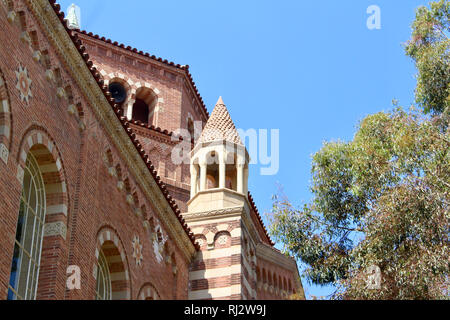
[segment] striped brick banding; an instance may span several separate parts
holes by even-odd
[[[112,293],[112,300],[127,300],[131,299],[131,289],[128,264],[125,251],[121,241],[114,230],[108,227],[104,227],[99,233],[97,239],[97,248],[95,253],[97,261],[101,250],[102,251],[107,261],[110,273]],[[96,277],[97,273],[97,263],[94,267],[93,277]]]
[[[218,299],[233,297],[241,300],[241,287],[243,286],[241,261],[243,260],[241,250],[240,229],[239,224],[234,221],[229,221],[225,223],[208,224],[195,226],[193,230],[197,233],[196,237],[203,240],[199,257],[192,263],[189,275],[190,283],[189,299],[199,300]]]

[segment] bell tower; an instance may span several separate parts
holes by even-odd
[[[197,212],[200,210],[216,210],[243,204],[248,192],[248,153],[242,142],[226,107],[221,97],[220,97],[194,149],[191,154],[191,161],[190,165],[191,173],[191,198],[188,204],[188,212]]]
[[[190,269],[190,276],[189,299],[249,299],[256,298],[256,292],[253,283],[250,279],[254,272],[254,258],[248,258],[244,252],[248,246],[248,229],[253,227],[243,222],[249,218],[250,210],[248,198],[248,170],[249,156],[223,101],[220,97],[191,155],[191,197],[188,203],[188,212],[184,214],[184,218],[194,233],[201,249]]]

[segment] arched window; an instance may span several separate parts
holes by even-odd
[[[97,273],[96,300],[111,300],[112,295],[111,284],[111,280],[110,273],[107,260],[102,250],[101,249],[98,260]]]
[[[226,166],[226,170],[225,187],[232,190],[237,191],[237,170],[236,166],[237,162],[237,158],[236,154],[230,153],[228,155],[227,153]]]
[[[137,120],[142,122],[146,124],[153,124],[153,118],[155,106],[156,106],[157,98],[153,91],[149,89],[144,87],[137,90],[135,102],[132,108],[132,112],[131,116],[133,120]]]
[[[20,207],[16,233],[15,243],[8,290],[8,300],[32,300],[36,298],[37,285],[38,281],[45,217],[46,199],[45,195],[44,182],[37,162],[33,155],[29,153],[24,171],[23,187],[20,202]]]
[[[219,180],[220,179],[219,174],[219,157],[217,153],[218,152],[212,151],[207,156],[207,174],[206,178],[207,180],[207,184],[206,188],[209,189],[219,188]]]
[[[126,266],[128,265],[125,259],[126,259],[121,241],[112,229],[106,228],[101,231],[97,237],[97,249],[96,254],[97,258],[96,279],[96,289],[94,298],[98,300],[123,300],[131,298],[130,291],[130,284],[127,275],[128,272]]]
[[[149,106],[142,100],[137,98],[136,101],[133,106],[132,119],[140,121],[144,123],[148,123],[149,121],[149,111],[150,113]]]

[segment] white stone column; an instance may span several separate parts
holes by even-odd
[[[249,170],[250,169],[246,168],[244,170],[244,195],[247,195],[248,193],[248,182],[249,174]]]
[[[191,180],[191,193],[190,195],[191,199],[194,197],[197,192],[197,185],[198,175],[198,171],[195,165],[196,164],[191,164],[190,168]]]
[[[225,189],[226,182],[225,184],[226,176],[226,165],[224,161],[223,160],[225,159],[221,159],[221,161],[219,164],[219,188],[223,189],[224,187]]]
[[[200,164],[200,191],[204,191],[206,190],[207,174],[207,165],[206,160],[205,162]]]
[[[244,193],[243,187],[244,179],[244,165],[238,163],[237,166],[237,192],[240,193]]]
[[[129,101],[127,106],[126,115],[127,119],[130,120],[132,119],[132,115],[134,102],[132,99],[131,101]]]

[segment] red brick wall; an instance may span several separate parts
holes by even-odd
[[[21,163],[21,151],[28,142],[27,135],[32,131],[39,133],[51,141],[55,151],[50,153],[58,156],[62,167],[61,171],[67,194],[67,216],[60,217],[67,226],[66,238],[59,236],[45,238],[42,259],[43,264],[53,259],[47,270],[43,268],[38,290],[38,297],[44,299],[93,299],[95,288],[94,267],[97,261],[96,254],[99,231],[106,227],[113,231],[119,240],[124,256],[123,264],[129,273],[128,287],[132,299],[137,299],[140,291],[145,284],[151,284],[162,299],[187,298],[188,262],[169,237],[168,243],[177,267],[176,278],[173,273],[173,262],[160,261],[156,259],[149,233],[144,227],[143,222],[151,217],[157,220],[151,199],[147,199],[137,185],[134,177],[128,173],[120,155],[96,119],[88,102],[69,75],[30,12],[22,1],[14,1],[16,12],[23,10],[28,26],[23,30],[18,18],[12,23],[7,20],[8,10],[0,1],[0,24],[2,28],[0,35],[0,71],[4,75],[5,87],[9,101],[12,133],[10,139],[9,155],[7,164],[0,160],[0,214],[1,218],[0,229],[0,299],[6,299],[20,201],[21,185],[16,177],[18,168]],[[69,100],[57,96],[58,85],[46,78],[47,67],[33,59],[34,48],[20,39],[23,31],[37,31],[40,52],[48,49],[52,71],[60,70],[62,81],[61,86],[71,90],[74,103],[80,106],[75,115],[68,113]],[[120,165],[123,177],[128,177],[132,192],[140,203],[128,204],[126,190],[117,189],[118,178],[110,175],[108,162],[103,159],[107,150],[111,150],[114,166]],[[32,96],[27,103],[21,99],[17,85],[16,72],[20,67],[26,68],[30,79]],[[81,269],[81,290],[68,291],[65,287],[66,269],[70,265],[78,265]],[[169,89],[163,95],[169,104],[181,99],[181,95],[175,90],[176,84],[161,82],[162,87]],[[132,241],[137,236],[141,240],[143,259],[141,265],[137,265],[133,255]],[[135,215],[135,208],[146,207],[143,217]],[[179,117],[177,111],[172,111],[167,122]],[[57,248],[57,260],[53,255],[51,248]],[[80,130],[80,123],[85,124],[86,130]]]

